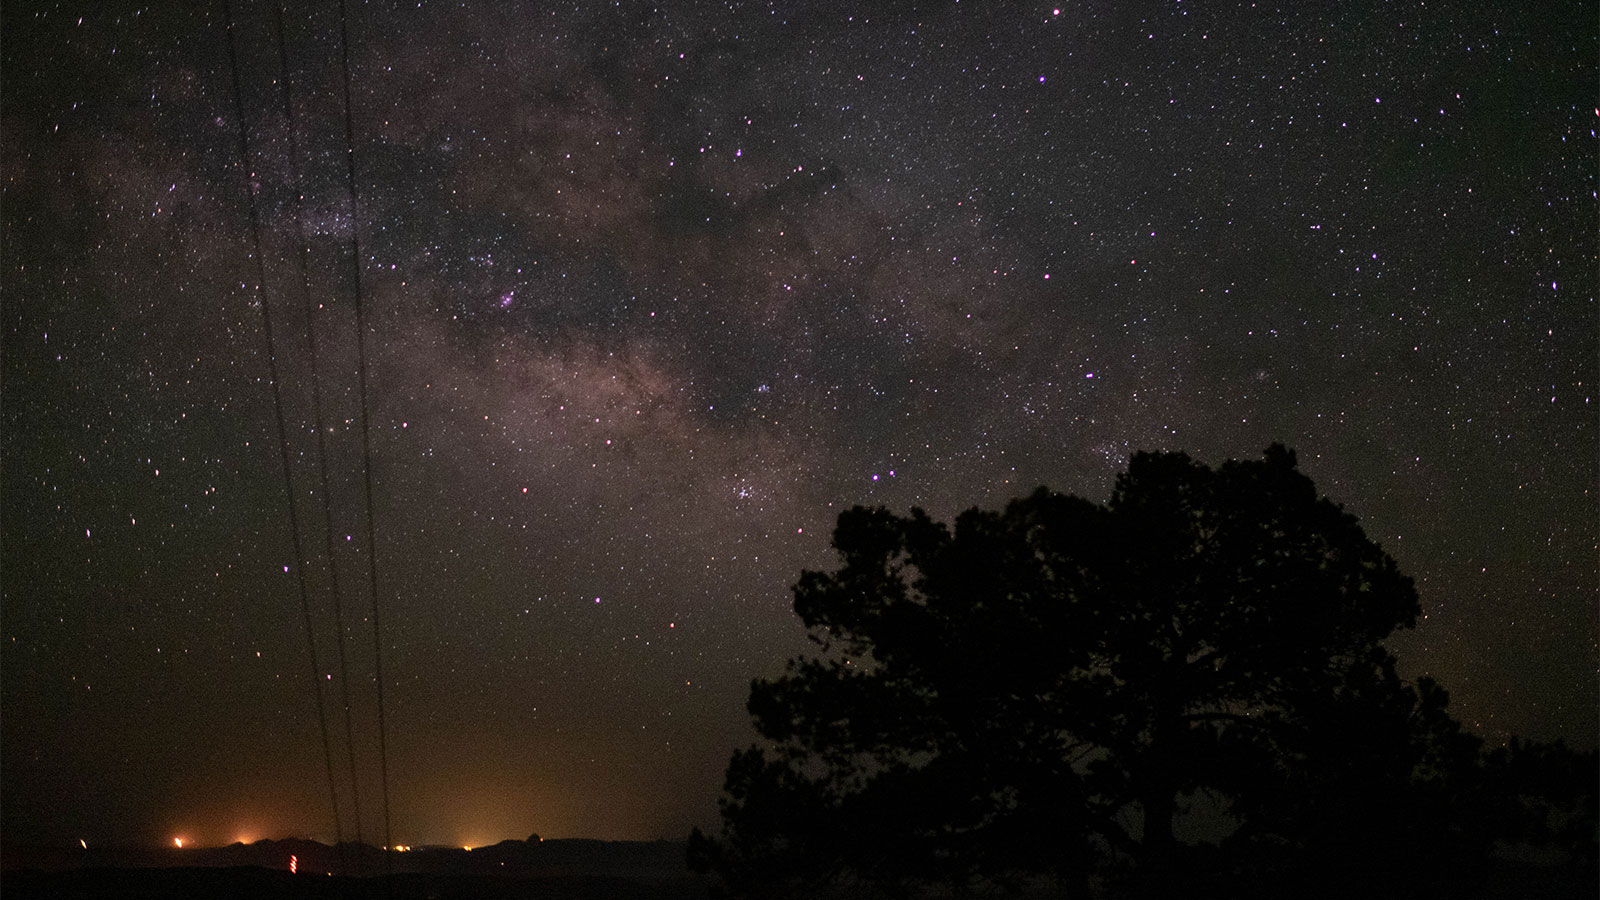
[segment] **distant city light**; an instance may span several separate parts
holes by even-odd
[[[84,839],[80,839],[80,845],[84,848],[82,849],[87,849],[87,845],[85,840]]]
[[[176,847],[181,849],[183,845],[183,839],[180,837],[175,837],[174,842]]]

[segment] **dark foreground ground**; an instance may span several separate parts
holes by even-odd
[[[255,867],[233,868],[128,869],[91,869],[66,872],[12,871],[0,875],[0,895],[7,900],[28,900],[32,898],[158,900],[201,900],[205,898],[237,898],[241,900],[275,900],[293,898],[309,900],[555,900],[708,900],[710,893],[707,881],[692,876],[655,880],[588,875],[521,878],[496,876],[411,873],[369,878],[292,875],[287,872]],[[1474,895],[1484,900],[1593,898],[1598,895],[1596,885],[1547,871],[1508,869],[1481,886],[1483,891]]]
[[[270,841],[201,850],[102,850],[76,853],[61,849],[5,848],[0,856],[0,899],[17,900],[36,898],[166,900],[306,898],[310,900],[666,900],[710,900],[711,880],[687,871],[682,842],[538,841],[532,838],[464,851],[460,848],[426,848],[385,858],[372,848],[332,847],[307,841]],[[1497,859],[1481,879],[1440,892],[1454,900],[1590,900],[1600,895],[1594,861],[1577,863]],[[845,889],[818,893],[827,900],[861,900],[871,893]],[[1031,900],[1044,900],[1058,894],[1046,888],[1026,895]],[[287,871],[291,854],[296,858],[298,873]],[[1414,890],[1404,893],[1408,900],[1426,898]],[[1217,885],[1210,885],[1196,900],[1211,895]],[[328,874],[329,870],[365,873],[358,875]],[[949,900],[948,892],[928,896]]]
[[[707,881],[691,875],[662,878],[637,878],[597,875],[561,875],[526,877],[438,873],[407,873],[371,878],[298,874],[258,867],[87,869],[58,872],[15,870],[0,874],[0,895],[9,900],[44,898],[68,900],[102,900],[109,897],[130,900],[198,900],[214,898],[245,900],[289,900],[506,900],[707,900],[711,895]],[[1568,872],[1512,865],[1498,871],[1471,895],[1483,900],[1596,898],[1597,886]]]
[[[408,873],[369,878],[297,874],[257,867],[232,868],[94,869],[48,873],[35,870],[11,871],[0,875],[0,895],[7,900],[26,900],[30,898],[160,900],[201,900],[205,898],[236,898],[240,900],[273,900],[293,898],[316,900],[549,900],[703,900],[709,896],[706,881],[691,876],[645,880],[616,876],[582,875],[531,877],[526,878],[483,875]]]
[[[372,900],[514,900],[706,900],[710,881],[687,870],[683,842],[610,842],[579,840],[540,841],[532,838],[477,848],[423,848],[386,857],[373,848],[359,845],[333,847],[305,840],[262,841],[249,845],[178,850],[145,848],[4,848],[0,855],[0,898],[126,898],[144,900],[316,898]],[[293,858],[298,874],[288,871]]]

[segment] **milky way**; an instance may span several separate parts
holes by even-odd
[[[382,836],[368,554],[377,562],[395,842],[482,843],[512,836],[675,837],[711,824],[729,752],[753,739],[742,705],[749,685],[807,647],[787,592],[802,568],[829,566],[833,517],[858,502],[949,516],[970,505],[996,506],[1041,484],[1101,500],[1134,450],[1185,450],[1212,464],[1286,442],[1322,491],[1345,505],[1419,583],[1425,618],[1392,642],[1408,678],[1431,672],[1453,692],[1455,714],[1495,743],[1513,733],[1592,746],[1596,626],[1594,4],[1422,4],[968,3],[808,4],[363,4],[349,13],[356,203],[348,196],[338,7],[293,5],[283,19],[295,139],[282,112],[273,7],[240,2],[233,15],[250,164],[242,166],[223,6],[6,3],[4,55],[3,817],[7,840],[64,844],[335,835],[312,679],[324,682],[344,836],[355,833],[330,585],[341,594],[364,837]],[[318,656],[306,653],[260,305],[271,311]],[[352,237],[361,245],[376,547],[366,545]],[[262,231],[264,286],[250,255],[251,196]],[[331,483],[320,488],[314,374]]]

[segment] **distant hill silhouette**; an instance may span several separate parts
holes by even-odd
[[[387,855],[371,845],[348,843],[336,847],[307,839],[264,840],[209,848],[63,848],[7,847],[0,855],[0,867],[9,872],[28,870],[47,872],[117,869],[246,868],[288,871],[290,855],[296,857],[301,874],[328,873],[375,876],[391,870],[398,874],[489,875],[499,877],[560,878],[605,876],[639,880],[657,880],[688,877],[682,841],[618,842],[585,839],[539,840],[536,836],[527,841],[509,840],[468,851],[462,848],[426,847]]]

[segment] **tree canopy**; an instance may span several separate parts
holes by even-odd
[[[1212,469],[1180,453],[1136,454],[1104,505],[1040,489],[998,511],[968,510],[950,528],[914,508],[908,517],[859,506],[840,515],[832,541],[841,563],[833,572],[804,571],[794,589],[794,606],[819,652],[789,662],[785,676],[753,682],[748,708],[765,743],[736,753],[728,766],[721,838],[693,837],[690,857],[736,890],[771,891],[835,878],[891,889],[921,883],[1026,885],[1043,876],[1072,896],[1111,876],[1155,896],[1198,877],[1301,877],[1328,890],[1340,854],[1360,853],[1369,876],[1390,878],[1415,851],[1458,860],[1486,850],[1485,813],[1462,806],[1488,794],[1458,791],[1478,771],[1479,743],[1444,713],[1447,696],[1432,682],[1403,683],[1382,641],[1420,613],[1414,585],[1344,509],[1318,494],[1288,449],[1275,445],[1260,460],[1230,461]],[[1209,808],[1215,844],[1179,841],[1175,831],[1195,804]]]

